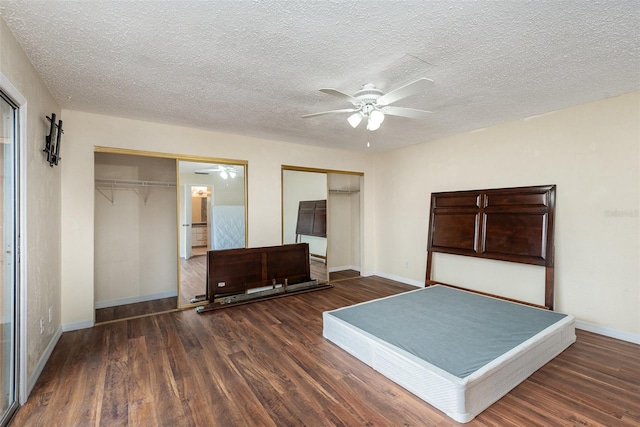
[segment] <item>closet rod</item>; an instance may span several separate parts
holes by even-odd
[[[110,179],[96,179],[95,182],[97,187],[105,187],[120,186],[120,185],[128,187],[175,187],[177,183],[173,182],[150,181],[142,180],[132,180]]]
[[[132,190],[139,195],[138,190],[142,191],[144,199],[144,204],[146,205],[151,188],[171,188],[176,187],[176,183],[172,182],[151,181],[135,180],[105,179],[95,179],[95,189],[114,205],[115,196],[114,191],[117,190]],[[108,191],[111,194],[107,194]]]
[[[336,194],[351,194],[358,193],[361,191],[359,190],[345,190],[329,189],[329,193]]]

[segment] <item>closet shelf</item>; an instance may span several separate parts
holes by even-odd
[[[110,201],[113,206],[115,199],[115,191],[123,190],[126,191],[133,191],[137,194],[143,196],[144,203],[146,204],[152,188],[176,188],[176,182],[147,181],[141,180],[100,179],[95,179],[95,187],[97,191]]]
[[[343,190],[333,189],[329,189],[329,193],[336,194],[353,194],[358,193],[361,191],[359,190]]]

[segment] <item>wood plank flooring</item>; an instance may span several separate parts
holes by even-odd
[[[351,279],[356,278],[360,276],[360,274],[358,271],[349,269],[350,270],[344,270],[332,272],[329,275],[330,281],[334,281],[347,279]]]
[[[202,255],[194,256],[187,260],[180,258],[180,276],[179,299],[179,305],[182,306],[190,304],[190,300],[196,296],[201,295],[206,293],[206,253]]]
[[[317,279],[321,281],[326,281],[328,280],[326,263],[314,259],[310,259],[310,275],[312,279]]]
[[[17,413],[12,426],[357,426],[449,426],[457,423],[323,338],[321,312],[328,310],[416,288],[375,277],[338,281],[330,289],[229,308],[199,315],[191,310],[117,322],[63,334],[27,402]],[[577,342],[473,420],[467,426],[638,426],[640,421],[640,346],[578,330]]]
[[[157,299],[143,302],[135,303],[103,308],[95,310],[95,322],[99,323],[157,313],[177,309],[177,297],[169,297],[167,298]]]

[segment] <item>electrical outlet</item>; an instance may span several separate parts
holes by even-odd
[[[53,312],[52,307],[49,307],[48,314],[49,319],[49,323],[51,323],[53,318]]]
[[[44,320],[42,317],[40,320],[40,333],[43,334],[44,330]]]

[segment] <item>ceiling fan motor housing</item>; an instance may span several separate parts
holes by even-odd
[[[377,100],[384,94],[381,90],[377,89],[374,84],[369,83],[364,85],[363,84],[363,88],[354,94],[354,97],[361,101],[362,105],[372,104],[376,104]]]

